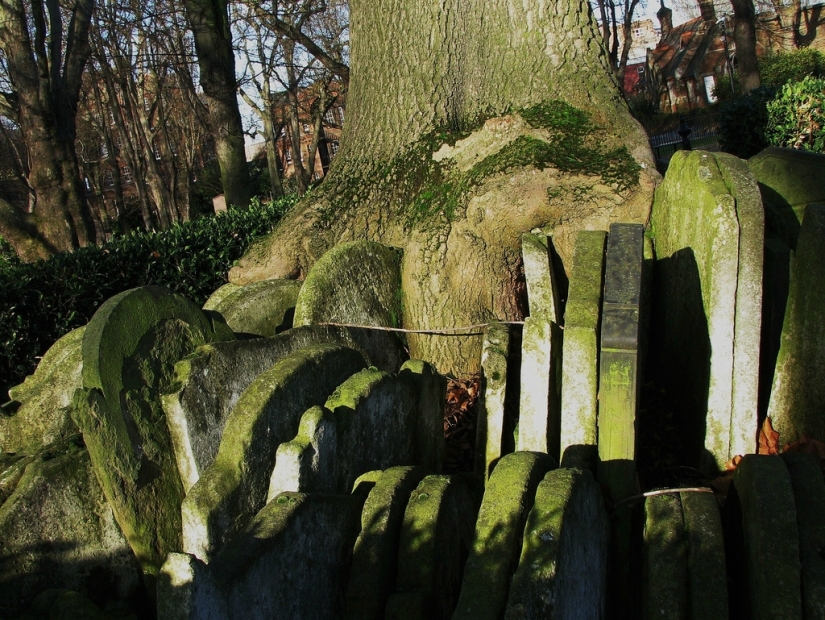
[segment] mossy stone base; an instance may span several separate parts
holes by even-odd
[[[420,620],[445,620],[451,617],[460,592],[463,561],[469,551],[476,511],[465,483],[457,477],[429,476],[422,480],[411,496],[403,519],[399,548],[396,593],[388,598],[386,612],[387,617],[416,618]]]
[[[354,545],[350,575],[347,587],[345,620],[381,620],[384,616],[386,602],[394,587],[398,568],[398,548],[402,521],[409,498],[426,473],[423,467],[393,467],[380,474],[366,499],[361,516],[361,531]]]
[[[268,485],[275,465],[276,451],[279,445],[293,437],[297,431],[301,415],[310,407],[323,404],[334,389],[365,366],[364,356],[352,349],[331,345],[313,345],[299,350],[280,360],[270,369],[257,377],[244,392],[228,417],[216,458],[190,490],[181,507],[183,522],[183,549],[207,562],[249,522],[266,503]]]
[[[85,327],[80,327],[63,336],[45,353],[33,375],[26,378],[23,384],[14,387],[9,390],[9,398],[22,404],[12,417],[0,414],[0,452],[16,453],[38,451],[41,447],[62,439],[78,431],[71,418],[70,407],[75,390],[81,387],[82,356],[81,348]]]
[[[498,620],[505,610],[510,582],[517,565],[522,546],[522,537],[527,516],[532,507],[536,489],[548,471],[555,466],[554,459],[546,454],[523,452],[516,452],[502,457],[495,466],[486,487],[476,523],[473,542],[464,571],[462,587],[453,620]]]
[[[643,601],[643,618],[650,620],[661,618],[687,618],[688,604],[688,542],[680,498],[678,494],[666,494],[645,499],[644,562],[642,589]]]
[[[49,588],[66,588],[79,591],[100,605],[136,594],[140,586],[140,568],[116,521],[97,480],[91,461],[78,434],[49,446],[29,459],[13,492],[0,506],[0,591],[0,608],[23,609],[31,605],[37,595]]]
[[[728,601],[725,544],[718,505],[714,494],[701,492],[681,492],[680,497],[688,544],[688,590],[689,596],[688,607],[691,611],[691,620],[726,620],[728,616]]]
[[[549,472],[538,486],[533,507],[529,513],[524,531],[523,545],[518,567],[512,582],[505,615],[505,620],[520,620],[526,618],[565,618],[569,617],[602,618],[605,614],[605,598],[609,536],[609,523],[600,490],[589,471],[561,469]]]

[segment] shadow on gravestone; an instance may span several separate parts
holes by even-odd
[[[295,305],[301,286],[300,282],[292,280],[265,280],[223,291],[228,287],[221,287],[204,305],[204,310],[212,310],[222,315],[228,326],[237,334],[245,336],[270,337],[292,327]]]
[[[670,396],[668,402],[673,407],[681,441],[679,462],[698,468],[705,456],[706,417],[710,376],[711,353],[707,322],[702,299],[701,283],[693,250],[685,247],[668,257],[657,260],[654,267],[654,286],[657,292],[654,297],[651,320],[650,357],[653,362],[646,371],[657,383],[665,388]],[[652,424],[668,422],[662,420],[651,420]],[[678,325],[679,329],[667,329],[669,325]]]

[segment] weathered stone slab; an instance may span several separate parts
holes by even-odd
[[[727,620],[728,614],[727,577],[725,555],[725,545],[718,505],[714,493],[682,492],[680,496],[688,545],[688,607],[692,620]]]
[[[766,215],[766,224],[771,234],[779,238],[794,250],[806,205],[813,203],[825,203],[825,155],[801,150],[769,147],[750,159],[747,163],[758,184],[765,207]]]
[[[662,369],[664,385],[683,407],[683,431],[691,456],[706,469],[719,469],[731,456],[753,452],[758,398],[758,374],[764,232],[764,216],[756,183],[744,162],[730,155],[695,151],[678,153],[672,160],[664,183],[657,190],[652,218],[657,256],[655,309],[657,354],[652,364]],[[704,426],[704,437],[696,431]]]
[[[825,618],[825,558],[820,551],[825,548],[825,522],[822,517],[825,513],[825,483],[819,461],[814,455],[798,453],[786,453],[782,456],[788,469],[794,495],[798,529],[801,569],[803,618]]]
[[[558,323],[561,318],[561,312],[556,279],[553,275],[551,258],[550,239],[545,235],[538,235],[525,232],[522,236],[522,255],[528,295],[529,315],[534,317],[541,316]]]
[[[300,350],[280,360],[269,370],[261,374],[244,392],[228,418],[217,456],[189,492],[181,508],[183,523],[183,549],[205,561],[211,560],[215,553],[237,534],[264,505],[278,445],[294,436],[301,416],[308,408],[325,402],[330,393],[348,377],[365,366],[363,356],[353,349],[331,345],[313,345]]]
[[[420,360],[407,360],[401,367],[399,375],[413,383],[415,391],[415,406],[413,420],[413,430],[414,440],[413,451],[416,464],[423,465],[431,472],[436,473],[441,471],[445,456],[444,421],[444,404],[446,400],[447,379],[436,370],[430,363]]]
[[[210,322],[193,303],[160,287],[150,286],[130,290],[113,297],[103,304],[89,323],[83,337],[83,391],[77,393],[73,407],[73,419],[82,431],[97,477],[120,526],[147,575],[156,575],[168,552],[179,549],[181,532],[180,509],[183,492],[159,395],[171,386],[174,364],[199,346],[218,338]]]
[[[12,417],[0,415],[0,452],[12,453],[37,451],[42,447],[78,431],[72,420],[69,409],[75,390],[81,387],[82,356],[81,347],[85,326],[70,332],[61,338],[45,353],[33,375],[26,378],[23,384],[14,387],[9,390],[9,398],[22,404]]]
[[[234,292],[239,290],[244,287],[233,283],[228,282],[213,292],[203,305],[203,310],[215,310],[217,305],[219,305],[223,300]]]
[[[527,518],[521,555],[510,589],[505,618],[509,620],[528,618],[603,618],[605,614],[605,598],[609,536],[609,522],[603,503],[601,492],[589,471],[570,469],[551,470],[538,486],[534,505]]]
[[[633,494],[635,483],[635,430],[640,379],[639,372],[640,311],[644,244],[642,226],[634,224],[612,224],[608,236],[605,267],[604,299],[602,309],[599,385],[598,435],[599,480],[609,486],[615,500],[620,500]]]
[[[228,416],[242,394],[259,375],[270,368],[279,360],[308,345],[328,343],[359,350],[369,362],[366,352],[359,348],[346,329],[327,326],[307,326],[293,329],[271,338],[212,343],[198,348],[194,354],[178,362],[175,367],[175,381],[168,394],[161,396],[181,478],[186,492],[197,482],[201,472],[214,461]]]
[[[401,295],[401,253],[397,250],[372,241],[359,241],[340,244],[322,256],[311,269],[301,289],[296,304],[294,326],[328,323],[340,323],[387,327],[400,327],[401,313],[400,303]],[[374,365],[389,372],[396,372],[405,356],[399,338],[393,333],[370,330],[353,333],[357,341],[366,349],[375,352]]]
[[[588,462],[595,462],[597,439],[598,349],[606,233],[599,231],[582,231],[577,234],[565,315],[561,394],[560,449],[563,466],[577,466],[581,468]]]
[[[501,323],[494,323],[485,330],[481,361],[483,381],[481,392],[477,407],[477,419],[475,472],[487,479],[491,472],[494,462],[501,457],[505,430],[505,403],[507,383],[508,355],[510,343],[510,331],[508,325]]]
[[[100,605],[134,595],[140,586],[141,570],[115,519],[97,480],[87,451],[83,449],[81,436],[75,435],[47,448],[29,459],[14,490],[0,509],[0,608],[15,609],[28,608],[38,594],[49,588],[68,588],[84,593]]]
[[[294,280],[281,280],[271,279],[237,287],[216,300],[210,298],[204,308],[216,311],[223,316],[228,326],[236,333],[241,333],[264,337],[269,337],[292,327],[293,314],[301,283]]]
[[[361,531],[355,543],[346,594],[345,620],[383,620],[387,598],[394,588],[398,567],[398,548],[403,517],[410,495],[425,476],[425,469],[421,467],[393,467],[380,474],[366,499],[361,516]]]
[[[417,618],[421,620],[446,620],[452,614],[460,592],[463,561],[471,544],[476,511],[464,482],[457,477],[441,476],[428,476],[422,480],[411,496],[403,518],[399,548],[396,592],[387,601],[386,618]]]
[[[791,268],[790,287],[768,411],[774,426],[784,441],[793,442],[802,434],[825,440],[825,205],[810,205],[806,210]]]
[[[356,496],[331,496],[284,493],[268,504],[232,542],[228,544],[208,566],[185,554],[171,554],[164,567],[159,584],[159,620],[241,619],[298,618],[310,620],[330,620],[341,617],[345,571],[359,527],[359,517],[363,498]]]
[[[499,620],[505,609],[511,579],[518,563],[525,523],[532,507],[536,489],[546,474],[555,464],[551,456],[539,453],[517,452],[503,456],[496,465],[487,484],[477,519],[472,547],[465,566],[460,596],[452,620]]]
[[[557,454],[559,450],[559,416],[560,410],[557,375],[560,371],[560,357],[562,338],[562,331],[558,324],[542,316],[532,316],[525,319],[523,332],[521,366],[521,382],[517,450],[542,452],[550,454]]]
[[[781,457],[750,454],[744,457],[734,472],[733,484],[741,511],[744,573],[746,591],[745,600],[739,602],[744,616],[759,620],[771,618],[797,619],[802,617],[800,564],[800,552],[794,496],[789,473]]]
[[[679,494],[667,494],[646,498],[645,503],[644,558],[642,589],[643,618],[650,620],[661,618],[683,619],[688,617],[688,542]]]

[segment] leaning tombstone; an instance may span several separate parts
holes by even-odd
[[[782,457],[750,454],[744,457],[735,470],[733,478],[733,496],[729,492],[728,503],[734,502],[727,512],[740,522],[731,522],[734,553],[731,559],[735,568],[740,561],[740,570],[730,571],[736,581],[731,588],[731,609],[741,609],[743,617],[797,619],[802,618],[800,559],[799,538],[793,488],[788,470]]]
[[[477,521],[472,546],[465,566],[460,594],[452,620],[498,620],[505,610],[510,582],[517,566],[527,516],[533,505],[536,489],[546,474],[555,464],[554,459],[547,454],[524,452],[517,452],[503,456],[495,467],[486,486]]]
[[[276,451],[279,444],[294,437],[302,414],[310,407],[324,403],[331,392],[353,374],[366,366],[363,356],[353,349],[331,345],[314,345],[299,350],[280,360],[270,369],[258,376],[244,392],[228,417],[217,455],[188,493],[181,507],[183,526],[183,550],[207,562],[250,521],[266,503],[269,481],[276,462]]]
[[[559,324],[562,313],[553,272],[548,238],[525,233],[522,237],[522,253],[528,290],[530,313],[524,323],[521,364],[521,385],[519,411],[519,428],[517,450],[522,451],[537,451],[556,455],[559,449],[559,376],[561,368],[562,331]]]
[[[513,577],[504,618],[508,620],[520,620],[524,618],[567,618],[572,617],[596,620],[605,616],[605,600],[609,538],[609,522],[599,487],[589,471],[573,469],[558,469],[549,472],[538,486],[534,504],[528,515],[518,567]]]
[[[727,578],[724,539],[718,504],[714,494],[708,488],[706,492],[684,491],[680,493],[684,523],[688,544],[688,605],[691,620],[727,620],[728,614]]]
[[[715,471],[736,454],[753,453],[758,399],[759,353],[761,327],[764,240],[764,216],[757,184],[744,162],[730,155],[700,151],[690,152],[675,153],[663,184],[657,189],[652,215],[657,261],[653,320],[656,332],[651,341],[657,344],[653,367],[660,369],[665,386],[685,410],[680,415],[690,460],[703,469]],[[696,429],[706,429],[703,438]]]
[[[0,617],[5,610],[29,608],[37,595],[50,588],[67,588],[81,592],[100,605],[135,596],[140,590],[141,570],[117,523],[97,480],[94,469],[80,435],[76,434],[44,448],[26,460],[14,487],[0,507]],[[0,485],[13,472],[0,472]]]
[[[296,302],[294,326],[334,323],[381,327],[398,328],[401,315],[401,255],[399,250],[371,241],[357,241],[338,245],[322,256],[311,269],[302,286]],[[397,372],[405,356],[401,342],[394,333],[370,329],[353,331],[353,336],[364,349],[375,352],[374,365],[389,372]]]
[[[354,545],[349,579],[347,583],[345,620],[383,620],[387,598],[393,590],[398,569],[398,550],[401,527],[405,510],[411,494],[426,474],[423,467],[393,467],[379,474],[365,501],[361,516],[361,531]]]
[[[825,558],[821,552],[825,547],[825,522],[822,517],[825,512],[825,485],[819,460],[816,456],[809,454],[786,452],[782,456],[788,469],[794,495],[798,529],[801,569],[803,618],[825,618]]]
[[[460,591],[464,560],[471,544],[476,511],[465,483],[456,476],[427,476],[422,481],[411,495],[402,523],[398,559],[398,571],[395,592],[388,598],[385,615],[386,619],[399,618],[422,620],[447,620],[453,612]]]
[[[678,494],[673,493],[649,497],[645,501],[645,512],[642,593],[643,618],[650,620],[657,618],[687,618],[688,604],[688,544],[681,502]]]
[[[274,618],[308,618],[329,619],[340,617],[345,583],[345,570],[358,532],[360,511],[363,500],[362,496],[284,493],[265,506],[231,542],[207,565],[187,554],[171,554],[164,566],[159,581],[159,620],[200,620],[221,618],[259,620]]]
[[[791,249],[795,249],[806,206],[813,203],[825,203],[825,154],[787,148],[769,147],[747,161],[748,166],[758,184],[765,208],[766,226],[770,235],[781,240]]]
[[[86,326],[76,329],[63,336],[44,354],[33,375],[27,377],[24,383],[9,389],[9,397],[20,404],[13,416],[0,415],[0,452],[15,453],[38,451],[41,447],[57,441],[77,432],[77,428],[71,418],[70,407],[75,390],[82,387],[82,356],[81,345]]]
[[[346,329],[328,326],[307,326],[293,329],[270,338],[254,339],[211,343],[198,348],[194,353],[175,364],[175,381],[162,400],[181,478],[186,493],[195,484],[203,471],[213,462],[218,450],[227,418],[243,392],[261,374],[280,360],[300,349],[315,344],[332,344],[357,349],[370,362],[368,354],[358,347]]]
[[[825,440],[825,205],[810,205],[806,209],[791,269],[790,286],[768,410],[768,415],[784,441],[793,442],[803,435]]]
[[[220,313],[230,328],[236,333],[262,337],[269,337],[292,327],[293,314],[301,283],[294,280],[285,280],[271,279],[236,287],[214,303],[207,302],[204,308]]]
[[[583,467],[596,462],[597,442],[598,347],[606,233],[600,231],[580,231],[576,237],[573,263],[565,312],[564,343],[562,354],[561,419],[560,457],[564,467]]]
[[[510,342],[510,330],[506,323],[493,323],[485,330],[481,361],[482,373],[482,388],[477,410],[477,420],[475,474],[482,475],[485,481],[492,471],[493,465],[502,455],[505,427],[505,403],[507,383],[508,357]]]
[[[120,526],[146,574],[149,588],[168,552],[180,549],[181,537],[180,505],[184,494],[174,457],[164,414],[160,404],[160,394],[170,387],[175,363],[200,346],[218,338],[206,316],[192,302],[161,287],[148,286],[126,291],[111,298],[99,308],[85,330],[82,344],[83,366],[83,390],[77,392],[73,406],[73,419],[82,431],[98,480]]]

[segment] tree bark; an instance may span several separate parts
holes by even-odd
[[[34,1],[25,5],[21,0],[1,0],[0,5],[0,40],[8,65],[9,77],[14,89],[13,97],[5,96],[6,102],[13,101],[14,120],[19,124],[28,152],[28,182],[33,194],[26,217],[3,217],[0,230],[12,243],[23,260],[36,260],[57,252],[70,250],[95,241],[95,229],[81,185],[80,171],[75,148],[77,107],[82,80],[82,73],[90,52],[88,39],[91,16],[94,9],[94,0],[79,0],[73,4],[69,25],[64,35],[61,10],[56,2]],[[35,232],[32,242],[15,244],[15,239],[22,240]]]
[[[646,222],[657,176],[644,130],[630,115],[603,49],[587,1],[571,0],[351,0],[351,78],[341,148],[321,186],[300,203],[271,235],[254,246],[229,276],[234,283],[305,275],[321,254],[339,242],[367,238],[404,249],[402,276],[403,327],[418,329],[472,325],[493,320],[522,319],[525,305],[520,268],[520,235],[539,227],[550,235],[568,270],[576,231],[583,229],[604,229],[613,221]],[[583,140],[605,150],[625,148],[641,169],[636,181],[623,190],[603,178],[603,168],[564,173],[559,165],[518,164],[501,170],[460,195],[451,215],[448,203],[439,203],[419,221],[409,218],[425,184],[438,182],[433,153],[451,152],[447,175],[462,169],[461,157],[492,157],[517,139],[540,135],[524,120],[525,108],[559,101],[589,115],[593,126]],[[481,336],[453,337],[410,335],[410,355],[436,363],[440,371],[462,374],[479,370]],[[451,147],[435,137],[437,131],[467,138]]]
[[[238,106],[234,56],[226,0],[186,0],[185,7],[187,16],[193,31],[200,72],[200,82],[207,100],[211,130],[215,140],[217,157],[220,167],[225,199],[228,206],[245,208],[249,205],[251,184],[246,163],[242,122]]]
[[[733,35],[736,46],[736,52],[741,89],[743,94],[747,94],[760,86],[760,79],[756,51],[756,13],[753,0],[731,0],[734,12],[735,21]]]

